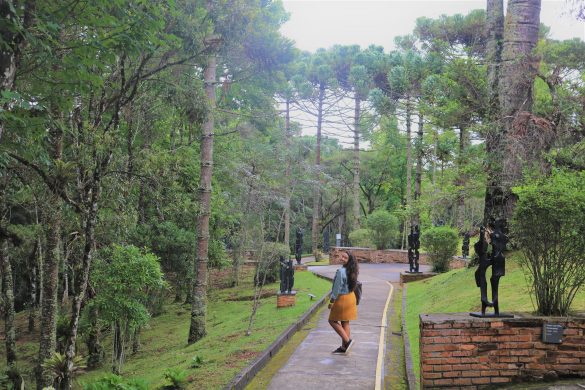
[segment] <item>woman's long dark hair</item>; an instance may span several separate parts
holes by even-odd
[[[346,269],[348,280],[348,286],[350,291],[353,291],[356,285],[359,272],[359,268],[358,263],[352,253],[346,250],[347,256],[348,254],[348,259],[347,263],[343,265]]]

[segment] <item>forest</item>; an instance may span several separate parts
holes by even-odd
[[[232,287],[243,281],[245,263],[255,258],[260,269],[271,253],[293,253],[297,227],[304,231],[304,252],[322,261],[340,233],[339,245],[405,249],[409,229],[416,224],[424,231],[449,226],[461,240],[464,234],[478,235],[479,227],[501,218],[510,222],[514,247],[527,250],[527,266],[538,276],[538,256],[529,251],[554,238],[554,248],[568,249],[573,263],[562,269],[566,284],[579,287],[585,283],[585,197],[585,41],[578,39],[555,41],[539,18],[540,0],[509,0],[505,20],[503,1],[488,0],[486,9],[435,18],[419,18],[412,33],[395,39],[395,49],[337,45],[311,53],[301,51],[278,30],[289,17],[279,0],[50,0],[0,0],[0,252],[2,308],[8,381],[16,387],[25,375],[40,390],[57,382],[60,389],[70,389],[78,366],[97,367],[104,364],[103,338],[109,337],[118,367],[152,317],[172,301],[187,305],[191,313],[183,320],[189,331],[185,346],[206,338],[209,272],[224,270]],[[34,373],[18,370],[16,317],[24,318],[37,346]],[[570,288],[557,306],[539,306],[543,313],[566,313],[576,292]],[[574,18],[585,18],[577,1]]]

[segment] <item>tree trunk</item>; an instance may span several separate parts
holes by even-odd
[[[140,334],[141,328],[139,327],[137,327],[134,331],[132,347],[132,353],[134,354],[138,353],[141,347],[140,338]]]
[[[465,210],[466,190],[467,178],[463,168],[467,165],[466,153],[469,142],[469,135],[465,125],[461,125],[460,128],[459,152],[457,162],[458,175],[455,184],[458,188],[457,205],[457,225],[460,232],[465,232]]]
[[[360,155],[359,144],[360,130],[361,108],[361,100],[356,91],[355,99],[354,116],[354,137],[353,182],[352,194],[353,202],[353,214],[352,229],[356,230],[360,228]]]
[[[410,207],[412,202],[411,198],[412,178],[412,157],[411,134],[411,121],[412,109],[411,104],[410,97],[407,97],[406,106],[406,172],[406,208]],[[405,232],[407,232],[412,221],[408,218],[405,227]]]
[[[541,0],[509,0],[501,54],[501,64],[499,70],[499,75],[496,73],[499,106],[500,130],[492,133],[488,144],[486,138],[486,149],[488,156],[488,184],[486,194],[486,203],[484,215],[484,223],[488,223],[491,219],[510,218],[516,201],[510,189],[521,179],[522,171],[522,162],[512,153],[508,153],[506,149],[513,140],[513,123],[519,113],[531,111],[533,100],[533,86],[538,67],[538,60],[533,52],[537,44],[540,21]],[[493,9],[488,8],[488,21],[502,19],[499,15],[499,4],[493,3]],[[491,90],[490,99],[496,99],[492,92],[496,82],[489,76],[488,81]]]
[[[37,370],[37,390],[53,385],[53,380],[51,372],[42,368],[42,363],[53,355],[56,349],[56,330],[58,311],[58,275],[61,252],[60,237],[62,220],[61,201],[58,195],[50,192],[44,220],[49,222],[47,237],[47,250],[42,269],[43,278],[42,283],[41,317],[40,326],[40,339],[39,356]],[[50,129],[50,136],[52,149],[51,156],[55,162],[62,159],[62,142],[63,132],[57,127]]]
[[[97,309],[93,308],[89,314],[90,328],[88,334],[86,345],[87,345],[88,354],[87,365],[89,369],[92,369],[100,367],[104,359],[104,352],[103,348],[100,343],[100,329],[98,324],[99,314]]]
[[[292,136],[290,132],[290,100],[287,96],[286,102],[285,123],[285,138],[286,158],[285,183],[285,194],[284,217],[284,244],[290,248],[290,227],[292,187],[291,172],[292,161],[291,160],[291,138]]]
[[[31,24],[32,12],[34,5],[34,0],[29,0],[19,5],[17,1],[9,0],[0,0],[0,18],[3,22],[0,26],[0,39],[3,43],[0,49],[0,95],[5,91],[10,91],[14,89],[18,64],[22,48],[24,44],[24,32],[20,31],[18,25],[22,24],[22,28],[25,29]],[[19,20],[15,10],[23,10],[24,19]],[[0,119],[0,141],[4,131],[4,124]],[[7,108],[5,104],[3,108]]]
[[[65,353],[67,370],[65,370],[63,379],[61,385],[61,389],[70,389],[72,385],[72,379],[70,375],[73,368],[73,359],[76,354],[76,343],[77,339],[79,322],[82,306],[86,295],[89,279],[91,264],[93,257],[93,249],[95,245],[95,227],[97,223],[98,201],[100,194],[100,174],[98,169],[94,173],[92,190],[90,190],[91,195],[91,199],[89,207],[84,216],[84,222],[85,228],[84,235],[85,242],[82,263],[82,272],[79,284],[76,289],[76,294],[73,300],[71,318],[69,326],[69,334]]]
[[[9,367],[15,364],[17,359],[16,346],[15,325],[14,321],[15,317],[13,279],[12,269],[8,253],[8,242],[5,238],[0,238],[0,258],[2,270],[2,292],[4,311],[6,356],[7,366]]]
[[[503,0],[488,0],[486,12],[486,29],[488,40],[486,49],[487,75],[488,102],[487,119],[491,126],[486,135],[486,151],[487,181],[484,211],[484,225],[487,225],[490,219],[501,212],[496,212],[496,205],[502,204],[501,195],[498,190],[498,184],[501,172],[501,163],[502,133],[499,121],[499,90],[498,85],[501,63],[504,29],[504,13]]]
[[[312,228],[311,232],[312,242],[312,253],[316,260],[319,261],[318,251],[320,238],[319,220],[321,204],[321,164],[321,147],[323,112],[323,105],[325,97],[325,84],[321,83],[319,88],[317,126],[317,133],[315,157],[315,164],[316,180],[314,185],[313,196]]]
[[[423,154],[423,133],[424,119],[423,115],[419,111],[418,117],[419,117],[417,137],[416,150],[416,159],[417,157],[416,166],[415,182],[414,199],[415,201],[419,200],[421,196],[422,184],[422,176]],[[418,208],[417,208],[412,222],[416,225],[420,225],[420,214]]]
[[[204,72],[206,94],[208,101],[208,108],[207,118],[204,124],[201,145],[201,164],[199,192],[199,202],[200,210],[197,217],[197,255],[194,267],[195,280],[193,286],[190,327],[188,339],[188,343],[191,344],[203,338],[206,334],[207,294],[207,279],[209,232],[209,227],[211,199],[211,186],[213,158],[214,112],[216,100],[215,86],[216,72],[216,53],[211,53],[208,58],[208,62]]]
[[[122,328],[117,320],[114,324],[113,347],[112,372],[117,375],[120,375],[124,357],[124,341],[123,339]]]

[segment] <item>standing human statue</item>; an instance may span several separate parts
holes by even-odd
[[[490,239],[492,246],[491,260],[492,270],[492,275],[490,280],[492,291],[492,301],[495,315],[499,315],[499,303],[498,299],[499,281],[500,278],[505,275],[505,259],[504,252],[509,238],[506,236],[507,228],[505,219],[500,219],[490,224],[491,231],[490,235]]]
[[[408,238],[408,254],[409,268],[409,272],[413,273],[415,268],[414,263],[414,227],[411,227],[411,229],[410,233],[407,238]]]
[[[462,253],[463,259],[467,259],[468,255],[469,257],[469,252],[470,236],[469,232],[466,232],[464,235],[462,246]]]
[[[419,226],[415,225],[414,227],[411,227],[411,231],[408,237],[408,254],[410,270],[411,273],[419,273],[419,259],[420,253],[419,255],[420,243],[420,233]]]
[[[281,255],[279,259],[280,267],[280,294],[290,294],[292,290],[294,283],[294,268],[293,263],[291,259],[287,260]]]
[[[303,243],[303,232],[302,230],[299,226],[296,231],[295,252],[295,258],[297,262],[297,264],[301,264],[302,249]]]
[[[480,228],[479,239],[474,245],[474,249],[479,261],[479,265],[475,273],[476,286],[480,288],[482,315],[485,315],[486,308],[494,305],[487,300],[487,291],[486,270],[491,264],[487,254],[488,244],[485,235],[485,229],[482,225]]]
[[[415,225],[414,230],[414,235],[413,239],[414,247],[414,272],[419,272],[419,259],[420,255],[419,251],[420,247],[420,229],[418,225]]]
[[[294,284],[294,272],[295,272],[292,259],[289,259],[287,263],[287,270],[286,268],[287,273],[286,277],[287,281],[287,293],[289,294],[292,292]]]

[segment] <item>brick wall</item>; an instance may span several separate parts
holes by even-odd
[[[438,274],[434,273],[417,273],[419,274],[413,273],[413,274],[401,272],[400,275],[400,282],[401,284],[413,282],[420,280],[426,279],[434,276]]]
[[[442,388],[458,389],[456,388],[475,389],[518,381],[572,376],[585,377],[585,317],[557,318],[532,317],[528,316],[511,319],[501,319],[473,318],[467,313],[456,314],[432,314],[420,316],[421,387],[425,389]],[[542,329],[544,321],[564,325],[563,343],[559,344],[542,343]]]
[[[330,264],[340,264],[336,260],[336,254],[340,251],[350,250],[354,256],[355,256],[359,263],[408,263],[408,251],[406,250],[393,249],[383,250],[377,250],[368,248],[346,247],[333,247],[330,252],[329,255]],[[420,253],[419,258],[419,264],[429,264],[428,256],[424,253]]]
[[[339,251],[346,250],[350,250],[357,259],[359,263],[403,263],[408,264],[408,251],[396,249],[378,250],[367,248],[345,247],[333,247],[330,252],[329,257],[330,264],[340,264],[336,259],[336,255]],[[458,257],[454,257],[450,264],[452,269],[461,268],[466,267],[466,262]],[[425,253],[420,253],[419,258],[419,264],[430,265],[429,256]]]

